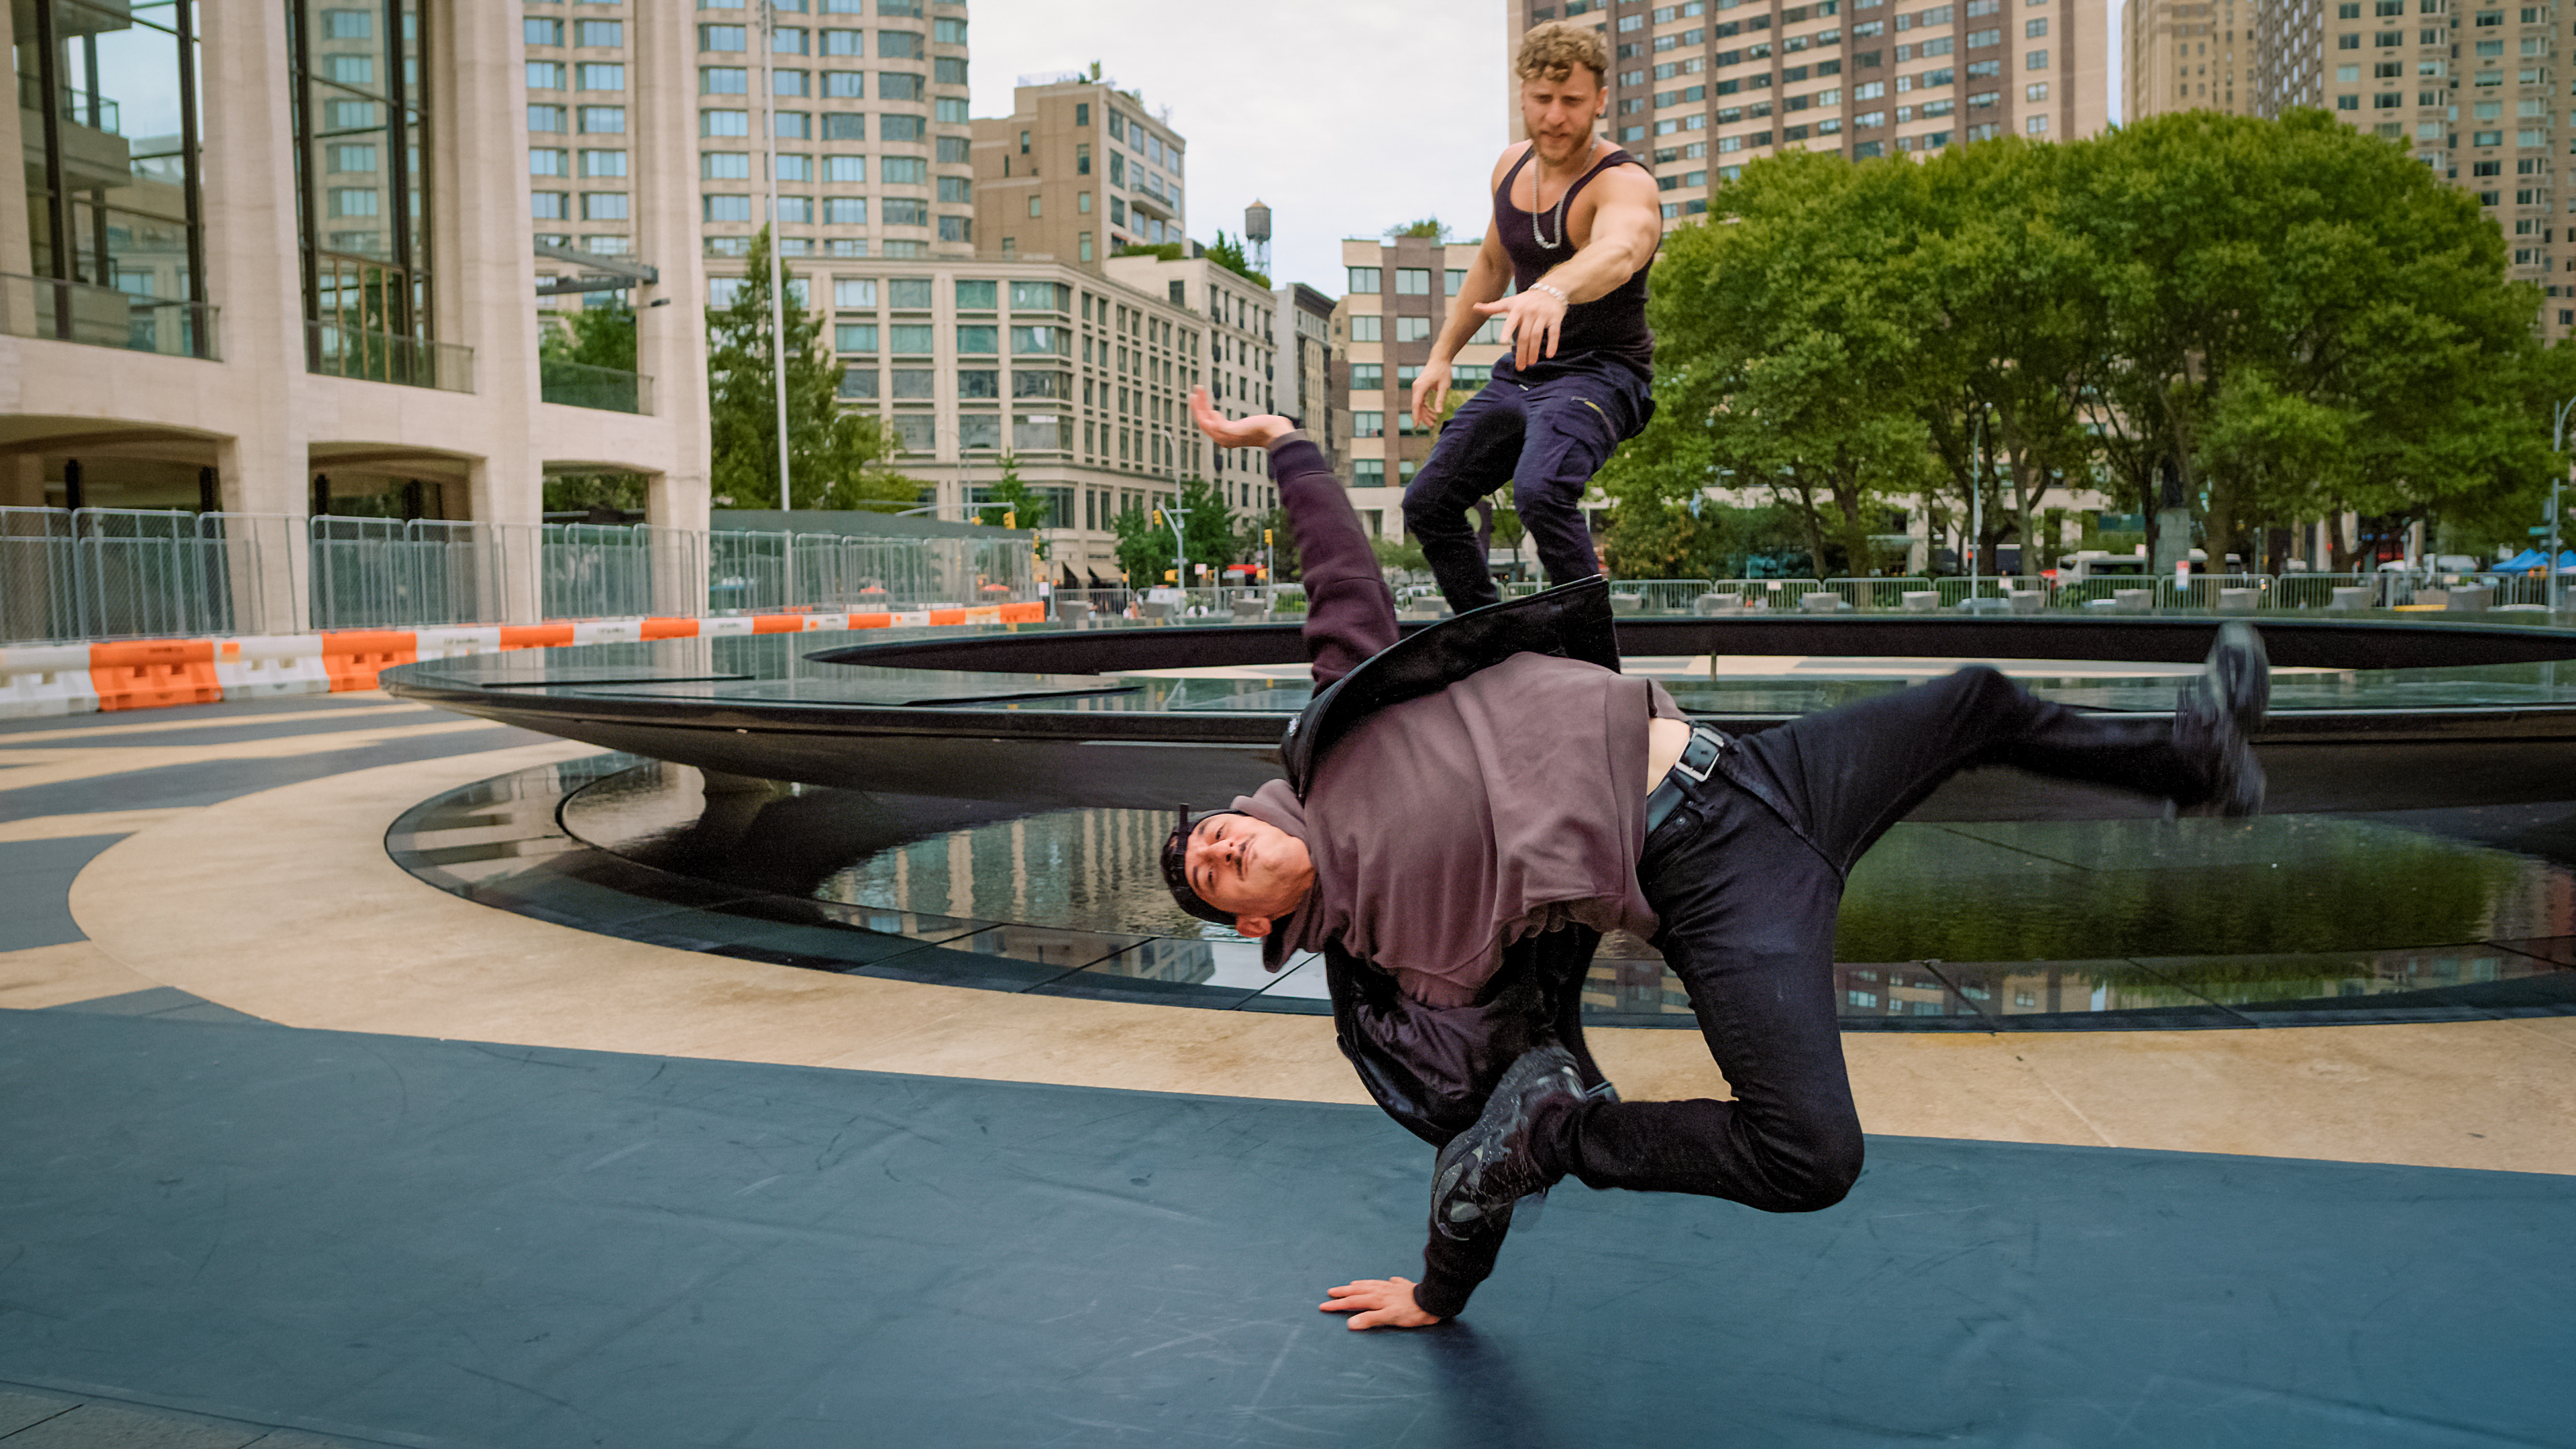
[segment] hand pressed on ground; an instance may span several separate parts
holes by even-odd
[[[1399,1276],[1381,1280],[1358,1280],[1328,1290],[1328,1300],[1318,1306],[1322,1311],[1352,1314],[1347,1327],[1355,1331],[1384,1327],[1419,1327],[1437,1324],[1445,1320],[1422,1310],[1415,1303],[1413,1281]]]

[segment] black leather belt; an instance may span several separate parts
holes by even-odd
[[[1650,836],[1687,797],[1683,781],[1693,784],[1704,783],[1713,771],[1718,759],[1731,744],[1730,738],[1712,727],[1695,723],[1683,753],[1649,795],[1646,807],[1646,830]]]

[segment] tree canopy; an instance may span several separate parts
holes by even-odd
[[[1605,469],[1615,558],[1683,564],[1725,554],[1747,518],[1697,503],[1707,487],[1745,490],[1784,509],[1822,572],[1865,573],[1897,561],[1887,530],[1899,509],[1929,506],[1937,524],[1960,530],[1982,502],[1981,553],[2018,537],[2026,572],[2044,566],[2040,500],[2050,486],[2094,487],[2152,520],[2170,472],[2212,558],[2234,549],[2254,565],[2262,530],[2344,513],[2517,536],[2533,491],[2553,473],[2544,399],[2576,370],[2532,336],[2539,288],[2507,280],[2505,239],[2473,202],[2392,143],[2359,133],[2319,110],[2270,121],[2200,112],[2169,114],[2068,144],[2006,138],[1953,148],[1923,162],[1791,153],[1753,163],[1717,194],[1709,224],[1669,234],[1653,279],[1649,319],[1657,334],[1657,419]]]
[[[823,344],[824,320],[804,306],[791,289],[784,316],[791,505],[811,509],[903,508],[918,503],[921,484],[883,466],[892,446],[874,414],[843,409],[837,399],[844,368]],[[766,227],[752,239],[743,278],[728,305],[709,309],[708,330],[712,490],[723,506],[751,509],[780,507],[777,407],[771,333],[769,235]]]

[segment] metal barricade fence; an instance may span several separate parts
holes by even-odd
[[[2275,578],[2266,606],[2275,610],[2326,609],[2333,607],[2335,590],[2342,588],[2367,588],[2371,590],[2371,607],[2378,607],[2384,592],[2380,575],[2364,574],[2286,573]]]
[[[81,638],[79,598],[71,516],[67,511],[54,508],[0,507],[0,642],[37,643]]]
[[[1933,580],[1928,577],[1915,577],[1832,578],[1824,582],[1826,587],[1842,596],[1849,607],[1855,610],[1878,612],[1901,612],[1906,608],[1905,595],[1909,593],[1936,592]]]
[[[310,519],[312,628],[357,629],[500,624],[531,618],[539,608],[540,527],[459,521],[370,519],[324,515]]]

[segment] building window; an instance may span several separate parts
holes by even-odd
[[[938,235],[942,242],[970,242],[972,238],[972,217],[943,214],[938,220]]]
[[[629,219],[629,202],[626,193],[588,192],[582,195],[582,219],[593,221],[621,221]]]
[[[2047,69],[2049,62],[2047,49],[2028,51],[2025,61],[2026,70]]]
[[[742,152],[703,152],[701,156],[701,177],[708,180],[748,180],[751,175],[750,156]]]
[[[623,177],[627,175],[627,151],[621,150],[586,149],[580,152],[581,175],[585,177]]]
[[[825,71],[823,75],[823,93],[827,98],[844,99],[861,99],[865,97],[864,73],[855,71]]]
[[[558,177],[567,175],[568,152],[557,148],[531,148],[529,170],[531,176]],[[333,170],[373,169],[373,147],[335,146],[333,150]],[[353,168],[345,164],[346,152],[366,151],[369,164],[363,168]]]
[[[917,102],[924,98],[924,83],[921,74],[907,72],[879,72],[878,77],[878,98],[889,101]]]
[[[702,216],[706,223],[749,223],[753,218],[752,198],[747,195],[710,194],[702,196]]]
[[[1349,292],[1353,294],[1378,294],[1381,289],[1381,269],[1377,267],[1355,267],[1348,268]]]
[[[858,113],[826,113],[822,118],[822,139],[829,141],[860,141],[866,139],[865,115]]]
[[[1396,327],[1395,340],[1400,343],[1427,340],[1431,331],[1431,318],[1420,316],[1400,316],[1395,319]]]
[[[749,70],[738,67],[700,67],[700,93],[707,95],[748,95]]]
[[[1359,314],[1350,317],[1351,337],[1352,342],[1381,342],[1381,316],[1374,314]]]
[[[1401,295],[1428,295],[1430,291],[1430,271],[1425,268],[1397,268],[1396,273],[1396,294]]]
[[[868,201],[864,198],[835,197],[824,199],[824,222],[828,225],[843,226],[867,224],[868,219]]]
[[[803,70],[787,69],[774,69],[772,73],[774,97],[802,98],[808,95],[809,73]]]
[[[811,140],[811,115],[805,112],[791,111],[778,111],[773,113],[775,135],[777,139],[792,140]]]
[[[528,129],[533,133],[562,133],[566,127],[566,114],[564,106],[547,104],[533,104],[527,107]]]
[[[922,116],[903,114],[884,114],[879,116],[879,137],[881,141],[918,143],[926,137],[927,122]]]
[[[827,29],[822,32],[822,54],[829,56],[861,57],[865,55],[864,32],[853,29]]]
[[[563,90],[565,68],[561,63],[549,61],[530,61],[525,63],[525,85],[528,90]]]
[[[772,55],[784,55],[803,56],[808,54],[808,32],[803,28],[781,27],[773,32]]]
[[[700,135],[708,138],[749,137],[749,112],[741,110],[703,110],[701,114]]]
[[[582,63],[577,68],[578,89],[586,91],[621,91],[625,89],[625,65],[610,63]]]
[[[823,158],[823,180],[833,183],[864,183],[867,179],[867,157],[850,155],[831,155]]]
[[[523,20],[523,36],[525,44],[531,46],[562,46],[565,32],[564,22],[559,19],[530,17]],[[326,16],[335,16],[345,13],[353,13],[362,19],[367,18],[364,12],[326,12]]]

